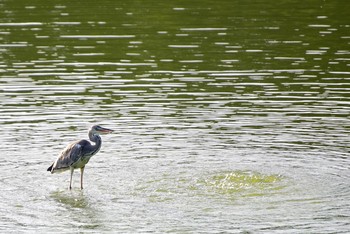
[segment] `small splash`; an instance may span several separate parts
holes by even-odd
[[[274,174],[270,175],[262,174],[257,172],[249,171],[233,171],[231,172],[225,172],[213,175],[204,181],[206,185],[221,193],[227,194],[244,193],[251,196],[257,196],[268,193],[266,191],[277,190],[282,188],[280,183],[284,178],[280,175],[276,175]]]

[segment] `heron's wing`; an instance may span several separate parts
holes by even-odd
[[[60,155],[55,162],[51,171],[52,172],[56,170],[64,170],[68,169],[71,165],[78,161],[82,156],[83,149],[85,141],[78,141],[70,144],[62,151]]]

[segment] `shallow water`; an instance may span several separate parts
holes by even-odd
[[[128,2],[103,1],[98,3],[82,1],[52,3],[37,1],[1,1],[0,42],[0,121],[2,128],[2,147],[0,166],[0,230],[4,232],[95,232],[132,233],[136,232],[215,233],[348,233],[350,229],[349,143],[350,81],[350,49],[348,2],[309,1],[302,4],[292,1],[277,3],[265,0],[251,4],[244,1],[220,1],[215,6],[208,2]],[[104,136],[102,149],[88,164],[85,171],[85,190],[79,191],[79,170],[74,173],[73,190],[68,191],[69,173],[51,175],[46,169],[69,142],[87,137],[87,127],[96,123],[114,129],[115,133]]]

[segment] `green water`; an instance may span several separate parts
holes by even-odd
[[[349,173],[350,49],[349,1],[236,1],[98,1],[27,1],[1,0],[0,5],[0,119],[3,150],[0,155],[0,232],[111,233],[346,233],[350,230]],[[86,139],[88,126],[97,123],[115,130],[114,134],[103,136],[102,150],[91,159],[85,170],[84,191],[79,191],[79,173],[74,174],[72,191],[68,191],[69,173],[51,175],[45,170],[67,144],[78,139]]]
[[[233,194],[241,192],[245,192],[250,191],[255,195],[255,192],[272,191],[277,188],[274,188],[275,185],[282,180],[281,176],[277,175],[267,175],[256,173],[240,171],[236,171],[234,172],[228,172],[213,176],[205,181],[207,185],[212,187],[225,194]],[[281,188],[278,185],[277,189]]]

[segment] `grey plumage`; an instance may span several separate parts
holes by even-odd
[[[81,170],[81,189],[83,189],[83,174],[85,166],[89,161],[91,157],[97,153],[100,149],[102,144],[102,140],[99,135],[113,132],[113,130],[109,129],[96,125],[95,125],[90,128],[88,133],[90,141],[84,140],[75,141],[67,146],[60,154],[56,160],[47,170],[53,173],[62,172],[68,170],[71,172],[69,189],[71,189],[72,180],[72,176],[75,169],[80,168]],[[90,143],[93,142],[93,144]]]

